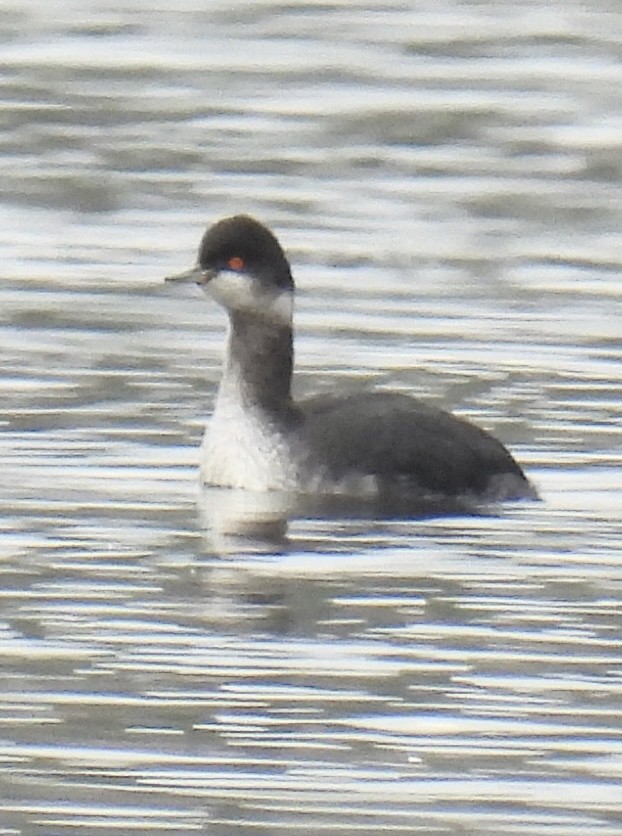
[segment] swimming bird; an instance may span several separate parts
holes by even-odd
[[[370,391],[338,393],[295,400],[292,395],[294,282],[289,262],[276,236],[265,225],[244,214],[216,221],[203,235],[195,268],[167,280],[194,282],[226,310],[230,322],[223,370],[213,413],[202,444],[201,473],[205,484],[256,491],[283,491],[310,495],[340,493],[345,495],[468,498],[487,501],[537,497],[534,488],[508,450],[493,436],[469,422],[405,394]]]

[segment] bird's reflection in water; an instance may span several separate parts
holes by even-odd
[[[368,520],[371,527],[377,520],[408,519],[413,521],[452,516],[495,516],[503,511],[499,504],[481,504],[463,497],[416,496],[390,495],[372,499],[341,495],[302,495],[277,491],[261,492],[206,486],[202,486],[199,497],[200,523],[209,540],[210,550],[218,554],[280,554],[292,550],[288,534],[288,523],[295,518],[334,520]]]
[[[289,517],[294,511],[296,503],[295,496],[280,492],[254,492],[245,490],[203,486],[199,495],[199,512],[201,524],[209,538],[211,549],[220,554],[229,554],[237,552],[267,554],[288,551],[287,529]]]

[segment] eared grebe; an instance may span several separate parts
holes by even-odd
[[[213,415],[202,445],[202,479],[207,484],[258,491],[284,491],[304,494],[339,493],[381,497],[396,494],[418,497],[468,497],[489,500],[533,498],[537,495],[517,463],[501,443],[476,426],[404,394],[372,392],[314,397],[294,402],[291,392],[293,357],[292,324],[294,285],[288,260],[275,236],[262,223],[242,214],[219,221],[207,230],[201,242],[197,267],[170,280],[194,281],[228,311],[230,326],[224,368]]]

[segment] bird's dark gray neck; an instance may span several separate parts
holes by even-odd
[[[295,410],[291,397],[291,386],[293,367],[293,344],[291,323],[239,312],[230,314],[230,333],[222,387],[228,389],[230,396],[234,394],[231,390],[237,390],[235,394],[241,401],[244,408],[253,409],[259,408],[270,416],[282,420],[295,419]]]

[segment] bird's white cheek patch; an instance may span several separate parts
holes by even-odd
[[[293,316],[293,292],[286,290],[277,295],[271,302],[269,306],[269,310],[271,314],[277,321],[285,323],[291,323]]]
[[[251,281],[248,277],[234,271],[222,271],[201,288],[218,303],[229,310],[239,310],[246,309],[252,304],[253,296]]]
[[[267,293],[258,288],[252,278],[244,274],[233,271],[222,271],[201,289],[207,293],[219,304],[229,311],[252,311],[269,316],[280,322],[291,322],[293,311],[293,294],[289,289],[275,294]]]

